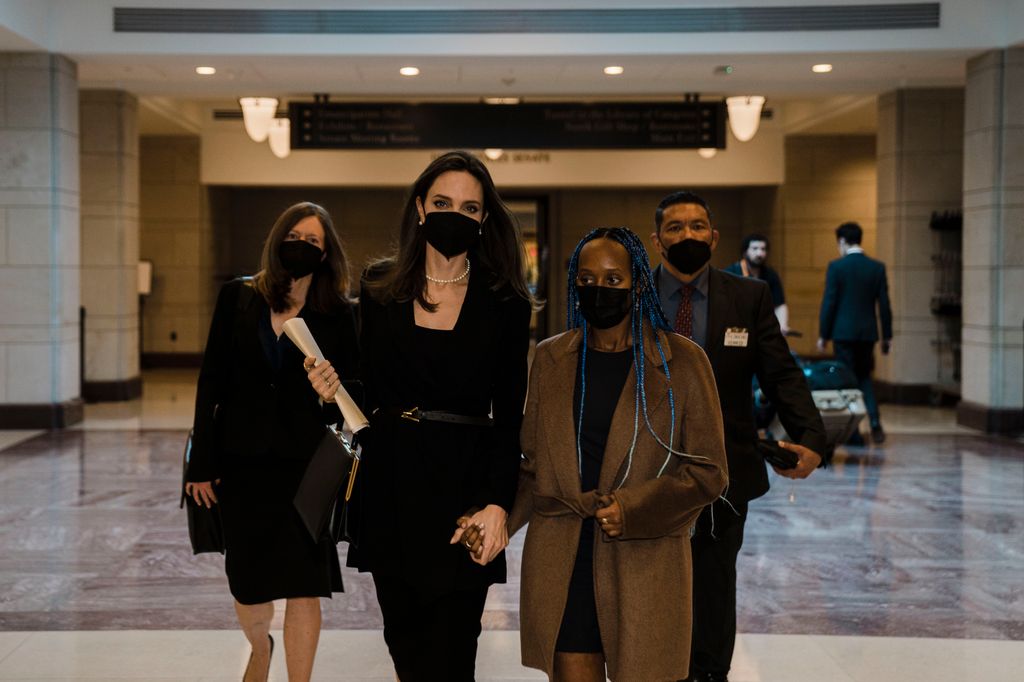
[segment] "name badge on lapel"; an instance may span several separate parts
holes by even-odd
[[[748,343],[748,332],[746,328],[731,327],[733,328],[727,328],[725,333],[724,344],[725,347],[747,347]]]

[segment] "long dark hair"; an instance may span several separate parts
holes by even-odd
[[[340,304],[350,302],[350,273],[348,260],[329,213],[322,206],[309,202],[300,202],[286,209],[278,218],[271,229],[265,242],[261,257],[260,270],[255,277],[256,288],[274,312],[282,312],[289,307],[288,300],[292,279],[281,263],[279,254],[280,246],[294,226],[307,217],[315,216],[323,227],[325,257],[313,272],[311,284],[307,296],[306,303],[313,311],[324,313],[332,311]]]
[[[426,300],[425,254],[426,238],[419,225],[420,218],[416,202],[418,198],[425,205],[428,191],[441,174],[452,171],[468,172],[482,185],[484,218],[479,247],[475,254],[492,279],[488,284],[493,291],[507,290],[531,302],[536,309],[537,304],[527,285],[525,274],[525,251],[518,223],[499,195],[489,172],[481,161],[467,151],[450,151],[431,162],[413,184],[403,212],[397,250],[392,256],[373,262],[368,270],[374,274],[366,282],[369,293],[380,302],[416,300],[424,310],[434,311],[437,307]]]

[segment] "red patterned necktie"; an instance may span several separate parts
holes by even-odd
[[[692,296],[694,288],[688,284],[684,284],[681,289],[681,299],[678,307],[674,325],[674,331],[688,338],[692,339],[693,335],[693,319]]]

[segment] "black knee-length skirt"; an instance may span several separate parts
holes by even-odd
[[[569,586],[566,604],[555,648],[556,652],[571,653],[602,653],[603,649],[598,619],[594,586],[593,563],[593,550],[595,527],[594,518],[587,518],[581,529],[579,545]]]
[[[229,464],[217,490],[222,509],[226,554],[225,568],[231,593],[239,603],[250,605],[288,598],[311,597],[331,597],[332,593],[344,591],[336,546],[326,533],[317,543],[310,537],[291,501],[305,471],[306,461],[277,458],[239,458]]]

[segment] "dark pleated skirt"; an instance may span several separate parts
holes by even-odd
[[[331,597],[333,592],[343,592],[343,586],[336,546],[326,533],[317,543],[313,541],[291,502],[305,469],[305,461],[277,458],[238,458],[228,468],[218,489],[218,496],[222,507],[226,552],[225,566],[231,593],[239,603],[250,605],[288,598],[313,597]]]

